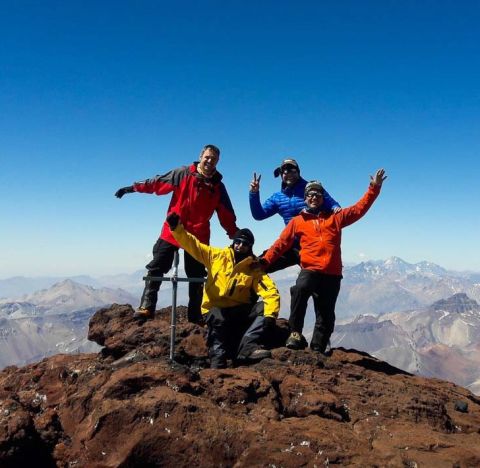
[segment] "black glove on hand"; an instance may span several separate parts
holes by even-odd
[[[272,332],[275,327],[276,323],[276,319],[275,317],[267,316],[269,317],[264,317],[264,329]]]
[[[167,216],[166,220],[169,226],[172,231],[176,228],[180,221],[180,218],[178,214],[174,212],[172,212]]]
[[[115,196],[118,198],[122,198],[126,193],[132,193],[135,191],[133,186],[129,186],[121,188],[115,192]]]

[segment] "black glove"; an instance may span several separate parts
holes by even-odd
[[[269,317],[264,317],[264,329],[267,331],[273,331],[276,325],[276,319],[275,317],[267,316]]]
[[[267,260],[262,256],[258,258],[258,265],[261,270],[266,271],[270,265],[267,261]]]
[[[121,188],[115,192],[115,196],[118,198],[122,198],[126,193],[132,193],[135,191],[133,186],[126,186],[128,187],[123,187]]]
[[[178,214],[174,212],[172,212],[167,216],[166,220],[169,226],[172,231],[177,227],[180,221],[180,218]]]

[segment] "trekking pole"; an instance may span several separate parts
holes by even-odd
[[[177,293],[177,289],[178,285],[177,280],[178,274],[179,254],[177,249],[174,254],[173,270],[173,274],[171,278],[172,286],[172,299],[171,318],[170,349],[170,353],[169,355],[170,361],[174,361],[174,353],[176,330],[176,313]]]
[[[177,250],[174,254],[173,267],[173,271],[172,276],[164,276],[160,277],[152,276],[145,276],[142,278],[146,281],[172,281],[172,303],[171,314],[170,337],[170,346],[169,357],[170,361],[174,361],[175,339],[176,334],[177,308],[177,296],[178,284],[179,282],[196,283],[205,283],[205,278],[178,278],[179,253]]]

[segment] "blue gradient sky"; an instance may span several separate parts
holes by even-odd
[[[248,186],[253,170],[262,173],[262,200],[279,187],[271,172],[286,155],[296,157],[306,179],[318,178],[344,207],[354,203],[366,190],[370,173],[383,166],[389,175],[380,198],[364,219],[344,231],[343,248],[345,262],[400,256],[411,263],[427,259],[448,268],[480,270],[479,236],[480,64],[480,3],[472,1],[240,1],[101,1],[0,1],[0,277],[23,275],[103,274],[143,269],[161,227],[169,198],[134,194],[119,200],[112,195],[117,188],[195,160],[202,145],[213,142],[223,150],[219,165],[242,227],[250,226],[257,236],[257,252],[269,246],[284,225],[279,217],[261,222],[252,221],[248,206]],[[212,245],[224,245],[228,241],[215,220]]]

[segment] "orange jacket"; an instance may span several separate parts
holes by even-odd
[[[379,194],[380,187],[370,185],[366,193],[355,205],[342,209],[339,213],[321,212],[316,215],[303,211],[297,216],[293,218],[281,233],[278,239],[268,250],[264,256],[265,260],[270,264],[292,247],[296,237],[300,240],[300,263],[302,268],[321,272],[332,275],[342,275],[341,246],[341,232],[342,228],[354,223],[365,215]]]

